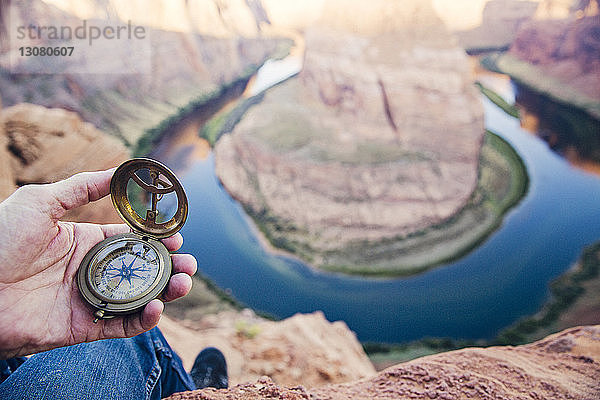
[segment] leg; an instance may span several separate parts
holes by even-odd
[[[159,399],[175,392],[194,389],[194,384],[184,369],[180,359],[170,347],[158,329],[158,328],[132,338],[105,340],[61,348],[34,355],[23,364],[0,385],[0,398],[16,399]]]

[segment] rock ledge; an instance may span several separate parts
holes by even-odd
[[[280,388],[267,378],[261,378],[255,383],[247,383],[224,390],[209,389],[175,394],[169,399],[200,399],[204,400],[237,399],[321,399],[325,400],[352,399],[502,399],[508,400],[573,399],[600,399],[600,325],[568,329],[531,344],[515,347],[472,348],[429,356],[386,369],[373,378],[367,378],[350,383],[325,386],[313,389],[306,389],[302,387]]]

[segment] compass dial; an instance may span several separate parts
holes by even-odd
[[[152,288],[157,280],[160,271],[159,258],[156,250],[150,245],[141,241],[131,239],[112,243],[102,253],[103,258],[99,260],[92,276],[92,282],[99,294],[110,300],[129,300],[140,296]]]
[[[99,318],[108,318],[112,316],[126,314],[141,310],[151,300],[158,297],[166,287],[172,271],[171,257],[167,249],[160,241],[133,233],[126,233],[107,238],[92,248],[84,258],[77,279],[79,289],[84,299],[91,305],[102,312]]]

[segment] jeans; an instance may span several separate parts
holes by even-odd
[[[185,370],[179,357],[170,347],[158,328],[154,328],[150,331],[132,338],[122,339],[110,339],[60,348],[33,355],[15,370],[14,360],[9,362],[0,361],[10,374],[6,380],[0,384],[0,399],[57,399],[117,399],[121,400],[158,399],[168,396],[176,392],[195,389],[193,381]],[[14,371],[10,373],[9,363]]]

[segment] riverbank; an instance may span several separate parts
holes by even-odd
[[[551,298],[544,306],[541,311],[530,317],[525,318],[519,321],[512,326],[502,331],[494,342],[496,344],[521,344],[537,340],[550,334],[573,326],[586,324],[590,321],[600,322],[600,260],[600,241],[585,248],[582,255],[574,266],[563,275],[551,282],[550,286]]]
[[[208,120],[202,127],[199,134],[201,137],[208,141],[208,142],[212,148],[222,135],[230,133],[238,122],[239,122],[249,108],[263,100],[264,96],[264,92],[247,98],[239,98],[229,107],[222,109]]]
[[[185,105],[179,108],[151,128],[146,129],[135,145],[133,151],[134,156],[142,156],[155,151],[161,141],[167,142],[172,139],[173,134],[179,131],[183,125],[187,124],[191,120],[197,120],[206,122],[209,118],[223,108],[227,103],[241,95],[245,89],[249,81],[259,68],[258,66],[251,66],[243,74],[232,81],[226,83],[213,90],[204,93],[194,98]]]
[[[600,161],[600,119],[597,115],[596,109],[600,110],[600,103],[588,98],[566,84],[550,77],[546,79],[542,73],[534,66],[518,60],[509,54],[492,54],[481,58],[481,65],[490,71],[506,74],[511,77],[517,94],[515,104],[510,104],[492,90],[478,83],[482,93],[498,106],[510,115],[521,120],[521,126],[544,139],[552,149],[562,154],[574,164],[583,164],[587,161],[596,163]],[[526,72],[513,72],[522,70]]]
[[[575,107],[584,111],[596,119],[600,119],[600,102],[576,89],[569,84],[545,73],[542,68],[528,62],[521,60],[509,53],[496,53],[486,56],[482,61],[482,65],[486,68],[492,71],[508,75],[515,81],[538,92],[540,95],[544,95],[557,102]]]
[[[289,39],[279,39],[278,44],[268,57],[264,58],[260,64],[249,64],[240,74],[218,86],[205,90],[196,90],[196,94],[188,97],[181,105],[167,114],[159,114],[158,122],[145,129],[133,147],[133,154],[137,156],[152,155],[160,156],[169,148],[169,144],[177,134],[185,128],[189,130],[192,125],[202,139],[206,139],[212,147],[218,138],[229,125],[235,125],[249,107],[262,99],[261,94],[244,99],[243,94],[248,87],[251,80],[255,78],[260,68],[269,60],[279,60],[288,56],[294,47],[294,43]],[[221,117],[223,114],[227,117],[224,121]]]
[[[551,296],[541,310],[533,316],[526,317],[509,327],[501,331],[497,337],[491,340],[457,340],[449,338],[426,338],[412,342],[396,344],[363,343],[366,352],[378,371],[392,365],[428,355],[474,346],[483,347],[501,345],[517,345],[533,342],[549,335],[571,327],[600,323],[600,241],[587,247],[573,267],[550,283]]]

